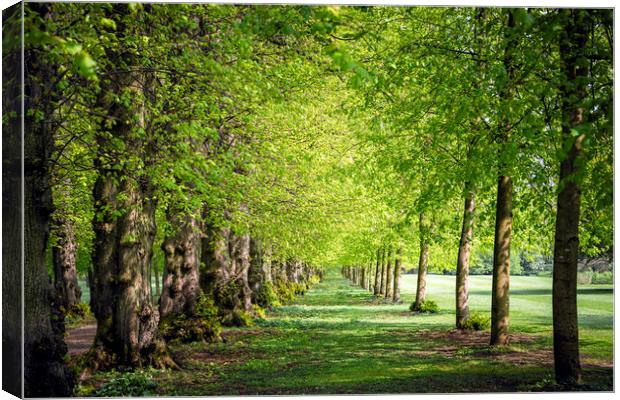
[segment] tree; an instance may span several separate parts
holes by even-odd
[[[585,55],[585,51],[592,22],[589,10],[574,10],[566,9],[559,11],[563,30],[559,42],[562,76],[562,83],[560,88],[562,99],[562,141],[570,144],[568,152],[561,160],[555,231],[553,282],[553,324],[555,376],[558,382],[564,384],[579,383],[581,376],[581,368],[579,354],[577,303],[577,268],[579,249],[579,230],[581,191],[579,176],[583,170],[583,143],[586,137],[583,130],[588,112],[583,103],[587,90],[589,74],[589,64]]]

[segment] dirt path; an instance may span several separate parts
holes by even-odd
[[[88,324],[67,330],[67,336],[65,340],[68,348],[68,354],[72,356],[78,355],[84,353],[89,350],[92,345],[96,331],[96,324]]]

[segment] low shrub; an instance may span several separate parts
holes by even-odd
[[[587,270],[589,271],[586,271],[578,272],[577,276],[577,280],[578,284],[591,284],[593,279],[593,275],[592,271]]]
[[[95,393],[95,397],[116,397],[143,396],[154,395],[157,384],[152,378],[151,374],[145,371],[137,371],[135,372],[127,372],[120,375],[103,384]]]
[[[257,302],[259,306],[264,307],[277,307],[281,305],[279,297],[276,288],[272,282],[265,282],[260,288],[257,297]]]
[[[613,274],[610,270],[605,272],[595,272],[592,276],[591,284],[613,284]]]
[[[463,328],[467,330],[473,330],[475,331],[486,330],[490,328],[490,317],[489,317],[477,312],[472,312],[464,323]]]
[[[412,303],[409,308],[411,312],[426,313],[436,313],[440,310],[438,304],[431,300],[427,299],[422,301],[420,305],[417,308],[415,302]]]
[[[189,316],[184,314],[174,315],[164,319],[160,325],[160,332],[165,340],[178,340],[182,342],[189,342],[203,340],[210,342],[214,342],[219,340],[222,329],[221,321],[219,315],[219,311],[212,299],[202,294],[198,299],[196,304],[194,316]]]
[[[61,306],[60,309],[61,313],[65,316],[65,323],[70,324],[77,322],[84,318],[92,315],[89,305],[86,303],[79,303],[71,306],[67,309]]]
[[[249,313],[245,311],[241,310],[234,310],[231,315],[231,325],[236,326],[254,326],[254,320],[253,316]]]
[[[255,317],[261,319],[265,319],[265,311],[262,307],[258,306],[260,305],[252,304],[252,311]]]

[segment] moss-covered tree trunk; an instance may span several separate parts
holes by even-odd
[[[158,336],[159,313],[152,304],[150,283],[147,278],[155,230],[155,206],[150,185],[125,176],[119,176],[122,172],[100,168],[100,174],[95,185],[94,194],[96,215],[93,224],[95,235],[93,254],[93,280],[91,284],[91,308],[97,319],[97,330],[95,342],[96,361],[103,367],[116,364],[131,366],[151,365],[161,367],[171,364],[165,346]],[[118,210],[126,210],[119,217]],[[117,127],[122,132],[126,127]],[[124,198],[122,202],[117,201],[119,197]]]
[[[418,266],[417,283],[415,303],[414,306],[414,310],[419,310],[426,297],[426,278],[428,266],[428,253],[429,247],[426,229],[424,222],[424,214],[420,212],[419,219],[420,251]]]
[[[201,292],[199,281],[199,273],[201,250],[201,228],[199,223],[194,217],[181,214],[179,210],[169,210],[168,217],[175,232],[164,238],[161,247],[164,253],[164,269],[159,309],[161,319],[172,318],[183,315],[188,316],[194,316],[196,304]]]
[[[135,67],[138,59],[131,49],[120,46],[106,49],[106,57],[114,63],[114,69],[124,69],[124,73],[103,81],[97,107],[107,113],[96,136],[97,154],[94,162],[98,175],[93,192],[93,198],[95,203],[93,257],[93,278],[91,284],[91,307],[97,320],[97,331],[94,346],[95,366],[103,368],[117,364],[135,367],[147,365],[162,367],[173,364],[158,331],[159,313],[152,303],[151,287],[148,276],[156,230],[154,189],[147,169],[151,164],[142,162],[144,154],[153,154],[156,148],[154,132],[147,132],[147,111],[148,97],[153,85],[153,75]],[[126,24],[130,8],[125,4],[115,4],[110,11],[109,18],[116,20],[116,35],[120,38],[135,35],[135,27]],[[130,103],[122,98],[132,98]]]
[[[210,294],[219,310],[224,325],[242,325],[246,324],[244,313],[252,311],[252,293],[249,283],[248,274],[250,267],[250,235],[237,235],[229,228],[212,228],[207,229],[207,234],[203,241],[202,259],[204,267],[201,276],[201,285],[205,293]]]
[[[587,89],[589,63],[586,58],[586,46],[591,23],[588,10],[577,10],[565,9],[560,11],[564,29],[560,37],[560,56],[562,73],[565,77],[561,86],[562,104],[562,135],[563,143],[572,142],[568,152],[560,164],[560,175],[555,232],[553,287],[553,297],[554,357],[556,381],[561,384],[577,384],[581,378],[581,369],[579,351],[577,298],[577,271],[579,247],[579,229],[581,190],[578,178],[583,172],[584,166],[582,155],[585,136],[580,130],[585,121],[586,110],[583,104]],[[576,131],[578,135],[572,135]]]
[[[258,296],[262,287],[266,280],[265,273],[265,269],[263,266],[263,258],[261,244],[256,240],[250,237],[250,266],[248,274],[248,280],[251,292],[251,301],[253,304],[257,304]]]
[[[392,246],[390,245],[388,249],[387,261],[386,270],[386,281],[385,298],[388,299],[392,297],[393,274],[392,267]]]
[[[73,225],[69,218],[62,216],[54,218],[53,222],[56,238],[56,242],[52,249],[52,257],[54,269],[54,286],[58,300],[59,306],[66,311],[70,310],[80,303],[82,292],[78,284],[77,269],[77,242]]]
[[[392,299],[394,303],[400,303],[400,289],[401,271],[402,247],[400,244],[397,248],[396,252],[394,268],[393,291],[393,295]]]
[[[468,297],[468,287],[469,265],[470,256],[473,237],[473,230],[475,206],[475,196],[473,192],[470,188],[470,182],[465,183],[465,196],[461,235],[459,246],[457,261],[456,278],[456,325],[457,329],[462,329],[469,316]]]

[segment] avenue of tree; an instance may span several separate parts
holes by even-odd
[[[265,309],[287,302],[320,280],[326,268],[339,268],[357,284],[390,301],[400,302],[400,280],[404,265],[416,266],[418,281],[414,309],[419,309],[433,288],[426,285],[426,273],[447,268],[455,271],[455,328],[463,330],[469,317],[468,267],[481,250],[492,252],[491,345],[506,345],[510,336],[510,266],[515,253],[553,255],[553,342],[556,382],[570,386],[580,382],[577,309],[577,257],[610,253],[613,243],[613,35],[612,10],[388,7],[350,7],[28,3],[24,7],[24,53],[21,59],[21,5],[3,12],[3,65],[6,77],[19,77],[23,60],[24,98],[19,79],[3,79],[3,314],[7,322],[24,311],[24,370],[4,368],[3,378],[12,393],[20,393],[22,371],[26,396],[71,396],[75,380],[65,363],[64,316],[79,309],[82,294],[77,279],[85,276],[90,290],[90,306],[98,325],[87,368],[176,367],[166,345],[170,341],[217,340],[222,326],[244,326]],[[20,326],[4,325],[3,343],[14,343],[2,360],[20,366]],[[18,232],[24,231],[24,260]],[[20,180],[22,143],[24,178]]]

